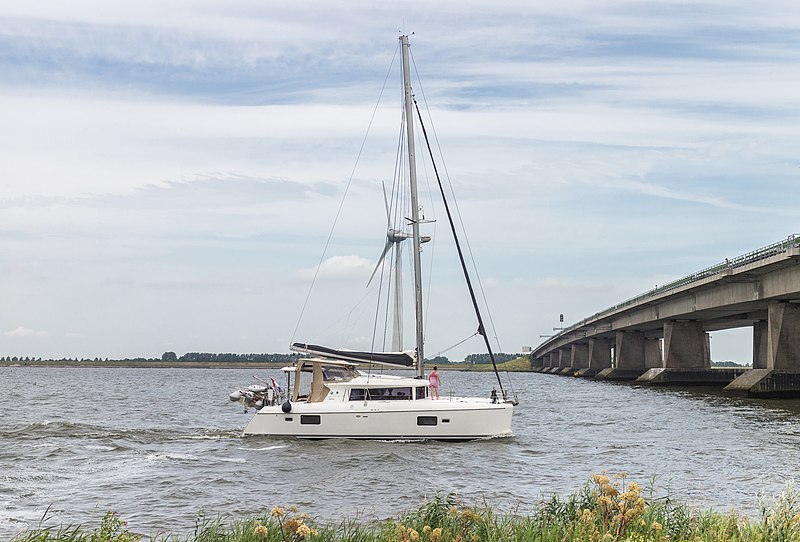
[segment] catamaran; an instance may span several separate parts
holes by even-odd
[[[290,348],[303,356],[293,366],[282,368],[288,380],[284,389],[275,380],[234,392],[229,398],[256,408],[256,413],[244,428],[243,435],[262,435],[318,439],[333,438],[405,440],[464,440],[512,436],[512,414],[517,401],[503,386],[463,256],[443,187],[436,171],[440,191],[477,319],[478,332],[483,338],[494,368],[500,392],[495,388],[485,397],[431,396],[431,383],[425,376],[421,245],[431,237],[421,235],[414,144],[414,110],[417,114],[427,142],[427,134],[412,91],[409,63],[409,37],[401,36],[405,131],[411,218],[406,219],[411,233],[389,227],[386,244],[378,266],[393,246],[398,247],[406,239],[412,239],[415,300],[415,347],[412,351],[370,352],[347,350],[296,342]],[[416,369],[416,376],[389,374],[377,371],[379,367]],[[392,345],[399,351],[403,341],[395,340]],[[395,328],[400,319],[395,313]]]

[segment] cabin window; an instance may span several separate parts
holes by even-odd
[[[319,425],[321,422],[321,415],[300,415],[300,424],[306,424]]]
[[[422,399],[426,398],[428,388],[426,387],[417,387],[415,388],[416,392],[416,399]]]
[[[361,401],[365,400],[367,395],[365,389],[351,389],[349,399],[351,401]]]
[[[322,366],[323,380],[327,382],[332,381],[347,381],[351,379],[352,375],[349,369],[345,367],[331,366]]]
[[[417,416],[417,426],[434,426],[438,425],[438,418],[435,416]]]
[[[412,387],[398,387],[396,388],[371,388],[368,390],[369,394],[369,399],[374,400],[412,400]]]

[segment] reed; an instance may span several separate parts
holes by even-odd
[[[321,525],[297,509],[276,507],[260,516],[234,521],[228,526],[219,518],[211,519],[200,515],[192,534],[159,533],[146,536],[132,533],[116,513],[108,512],[96,528],[80,526],[50,527],[42,525],[17,535],[13,542],[137,542],[145,540],[168,542],[194,541],[199,542],[472,542],[494,541],[517,542],[800,542],[800,494],[791,484],[778,496],[761,499],[759,517],[750,519],[732,512],[696,511],[668,495],[656,498],[653,479],[645,489],[622,474],[611,475],[597,474],[580,491],[564,498],[555,495],[543,501],[529,514],[495,512],[489,504],[466,506],[453,495],[436,496],[413,511],[384,521],[366,523],[348,519],[335,523]]]

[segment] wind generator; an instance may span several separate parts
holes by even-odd
[[[384,185],[383,190],[385,207],[387,218],[387,232],[386,243],[367,284],[369,286],[378,270],[382,265],[386,256],[394,245],[395,249],[394,266],[393,317],[391,352],[403,352],[403,298],[402,275],[402,242],[413,237],[412,233],[393,228],[390,209]],[[420,236],[420,242],[425,243],[431,240],[431,236]]]

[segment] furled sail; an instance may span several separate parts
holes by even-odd
[[[330,348],[322,346],[302,343],[293,343],[290,348],[296,352],[309,354],[315,356],[362,363],[371,363],[396,366],[401,367],[413,367],[415,363],[414,357],[408,353],[404,352],[364,352]]]

